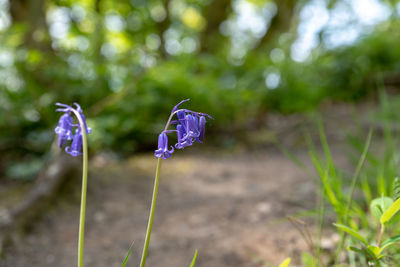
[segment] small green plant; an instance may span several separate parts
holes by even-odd
[[[379,197],[371,201],[370,208],[371,213],[378,221],[379,219],[380,228],[376,242],[368,242],[361,232],[358,230],[348,226],[340,224],[333,224],[339,229],[350,235],[356,239],[360,246],[357,247],[353,246],[348,246],[347,248],[352,251],[362,255],[366,257],[367,261],[379,267],[384,259],[391,256],[386,253],[388,248],[396,243],[400,242],[400,235],[395,235],[390,237],[383,241],[383,235],[388,224],[393,220],[395,215],[400,209],[400,199],[395,200],[389,197]],[[395,193],[398,189],[397,187]]]
[[[386,155],[380,160],[375,154],[371,157],[369,150],[372,138],[372,130],[368,135],[360,157],[353,175],[346,180],[347,175],[335,167],[323,129],[320,124],[320,132],[322,147],[325,155],[325,159],[318,156],[316,150],[312,145],[311,157],[320,178],[320,186],[321,204],[318,212],[321,232],[325,216],[333,211],[324,205],[326,200],[333,209],[336,219],[335,225],[342,235],[336,250],[335,260],[331,259],[329,263],[337,265],[341,262],[340,257],[343,247],[347,247],[349,252],[347,259],[351,266],[358,266],[363,263],[375,266],[380,266],[396,256],[398,253],[391,253],[390,247],[400,241],[400,235],[396,235],[393,225],[398,221],[396,215],[400,209],[400,179],[390,177],[389,182],[384,179],[382,172],[377,174],[377,184],[381,184],[382,189],[377,192],[371,190],[371,179],[367,179],[372,173],[362,168],[366,162],[383,166],[382,171],[386,174],[389,168],[385,163],[390,161],[394,154]],[[368,202],[370,213],[366,212],[359,200],[353,202],[353,194],[359,188]],[[319,246],[317,243],[317,253],[314,257],[318,264],[322,264],[320,260]],[[385,144],[390,147],[393,143],[385,139]],[[381,197],[375,198],[371,197],[376,193],[380,193]],[[345,234],[349,235],[353,238],[346,240]],[[392,194],[387,196],[391,189]],[[319,233],[319,238],[323,235]],[[358,259],[354,256],[358,254]],[[359,181],[361,176],[361,184]]]

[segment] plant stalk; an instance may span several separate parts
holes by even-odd
[[[159,184],[160,171],[161,167],[161,163],[162,159],[158,158],[155,177],[152,200],[149,216],[147,229],[145,239],[144,247],[142,252],[142,256],[141,260],[140,267],[145,267],[146,260],[150,241],[150,239],[152,228],[154,216],[157,197]]]
[[[320,262],[321,250],[321,241],[323,232],[323,228],[325,211],[325,190],[322,184],[321,185],[321,195],[320,199],[319,216],[318,238],[318,243],[316,249],[316,255],[315,260],[313,263],[313,267],[319,266]],[[327,175],[327,173],[324,174]]]
[[[83,267],[84,242],[85,217],[86,205],[87,188],[88,166],[88,154],[87,135],[85,125],[78,111],[73,111],[77,118],[79,122],[82,134],[83,159],[82,178],[81,204],[80,209],[79,235],[78,240],[78,267]]]
[[[382,236],[384,232],[384,226],[385,225],[381,224],[380,230],[377,242],[377,246],[380,247]]]

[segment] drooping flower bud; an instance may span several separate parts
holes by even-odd
[[[191,138],[187,138],[187,135],[185,129],[183,125],[179,124],[178,126],[177,124],[177,136],[178,140],[176,145],[175,143],[175,147],[178,149],[182,149],[188,146],[191,146],[193,142],[192,142]]]
[[[58,145],[61,147],[66,144],[67,141],[72,139],[72,143],[66,147],[65,151],[72,156],[77,156],[82,155],[82,144],[83,140],[82,133],[82,129],[80,124],[74,124],[73,122],[72,113],[78,118],[78,122],[80,119],[83,123],[84,130],[87,134],[91,132],[91,128],[87,127],[85,115],[83,115],[83,111],[79,104],[75,103],[76,109],[68,105],[57,103],[55,104],[59,107],[56,111],[65,113],[60,117],[58,125],[55,129],[55,133],[59,136]],[[73,132],[74,128],[76,129],[74,135]]]
[[[196,138],[196,140],[198,143],[202,143],[204,139],[205,129],[206,120],[205,116],[201,116],[199,120],[199,127],[200,133],[198,138]]]
[[[180,122],[183,126],[185,123],[185,119],[186,115],[184,111],[180,110],[176,113],[179,123]]]
[[[163,132],[159,135],[158,142],[158,148],[155,152],[155,156],[158,158],[166,159],[170,157],[174,151],[173,145],[172,147],[171,145],[171,150],[168,150],[168,138],[165,132]]]
[[[66,147],[65,151],[72,156],[77,156],[82,155],[82,134],[80,128],[77,128],[77,129],[74,136],[73,135],[73,140],[70,146]]]
[[[198,119],[194,116],[190,114],[188,114],[185,119],[186,121],[185,129],[187,133],[187,138],[196,138],[200,135],[198,123]]]
[[[58,125],[55,129],[55,132],[58,136],[58,146],[61,147],[64,145],[67,140],[71,140],[73,135],[72,132],[73,122],[73,118],[72,118],[70,113],[68,112],[61,116],[59,120]]]

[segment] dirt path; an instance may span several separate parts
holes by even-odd
[[[300,252],[307,250],[306,245],[290,224],[285,220],[285,216],[311,208],[314,204],[314,187],[310,177],[289,159],[273,148],[261,152],[226,154],[210,153],[197,155],[179,152],[170,159],[163,161],[161,182],[153,232],[147,266],[158,267],[188,266],[196,248],[200,251],[196,267],[249,266],[262,266],[261,262],[275,265],[288,256],[298,260]],[[132,240],[135,240],[135,250],[128,266],[138,266],[151,196],[154,169],[156,161],[152,155],[141,155],[123,162],[105,163],[98,159],[93,161],[90,176],[86,233],[86,266],[106,267],[119,266]],[[12,246],[7,254],[6,267],[20,267],[75,266],[79,207],[79,192],[73,190],[68,196],[57,202],[16,246]],[[304,150],[299,156],[303,158],[308,157]]]

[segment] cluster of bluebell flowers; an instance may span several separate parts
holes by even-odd
[[[83,113],[83,111],[79,104],[75,103],[74,104],[76,108],[74,108],[71,106],[59,103],[55,104],[61,108],[56,109],[56,111],[65,113],[59,119],[58,125],[55,129],[55,132],[58,136],[58,146],[61,147],[65,145],[67,141],[72,140],[71,144],[65,148],[65,151],[72,156],[77,156],[82,155],[82,130],[79,121],[80,120],[82,121],[87,135],[91,132],[91,128],[88,127],[86,123],[86,119]],[[78,120],[78,124],[74,124],[73,121],[72,113],[74,113]]]
[[[177,104],[172,110],[171,114],[165,128],[163,132],[160,133],[158,140],[158,148],[155,152],[155,156],[158,158],[166,159],[170,157],[174,151],[174,146],[168,147],[168,140],[167,133],[177,133],[177,143],[175,144],[175,148],[180,149],[190,146],[195,142],[202,143],[204,138],[205,131],[206,117],[213,119],[210,115],[203,113],[199,112],[195,112],[187,109],[178,109],[179,105],[190,100],[186,99]],[[167,130],[171,124],[175,126],[176,130]],[[173,115],[176,115],[177,119],[172,121]]]

